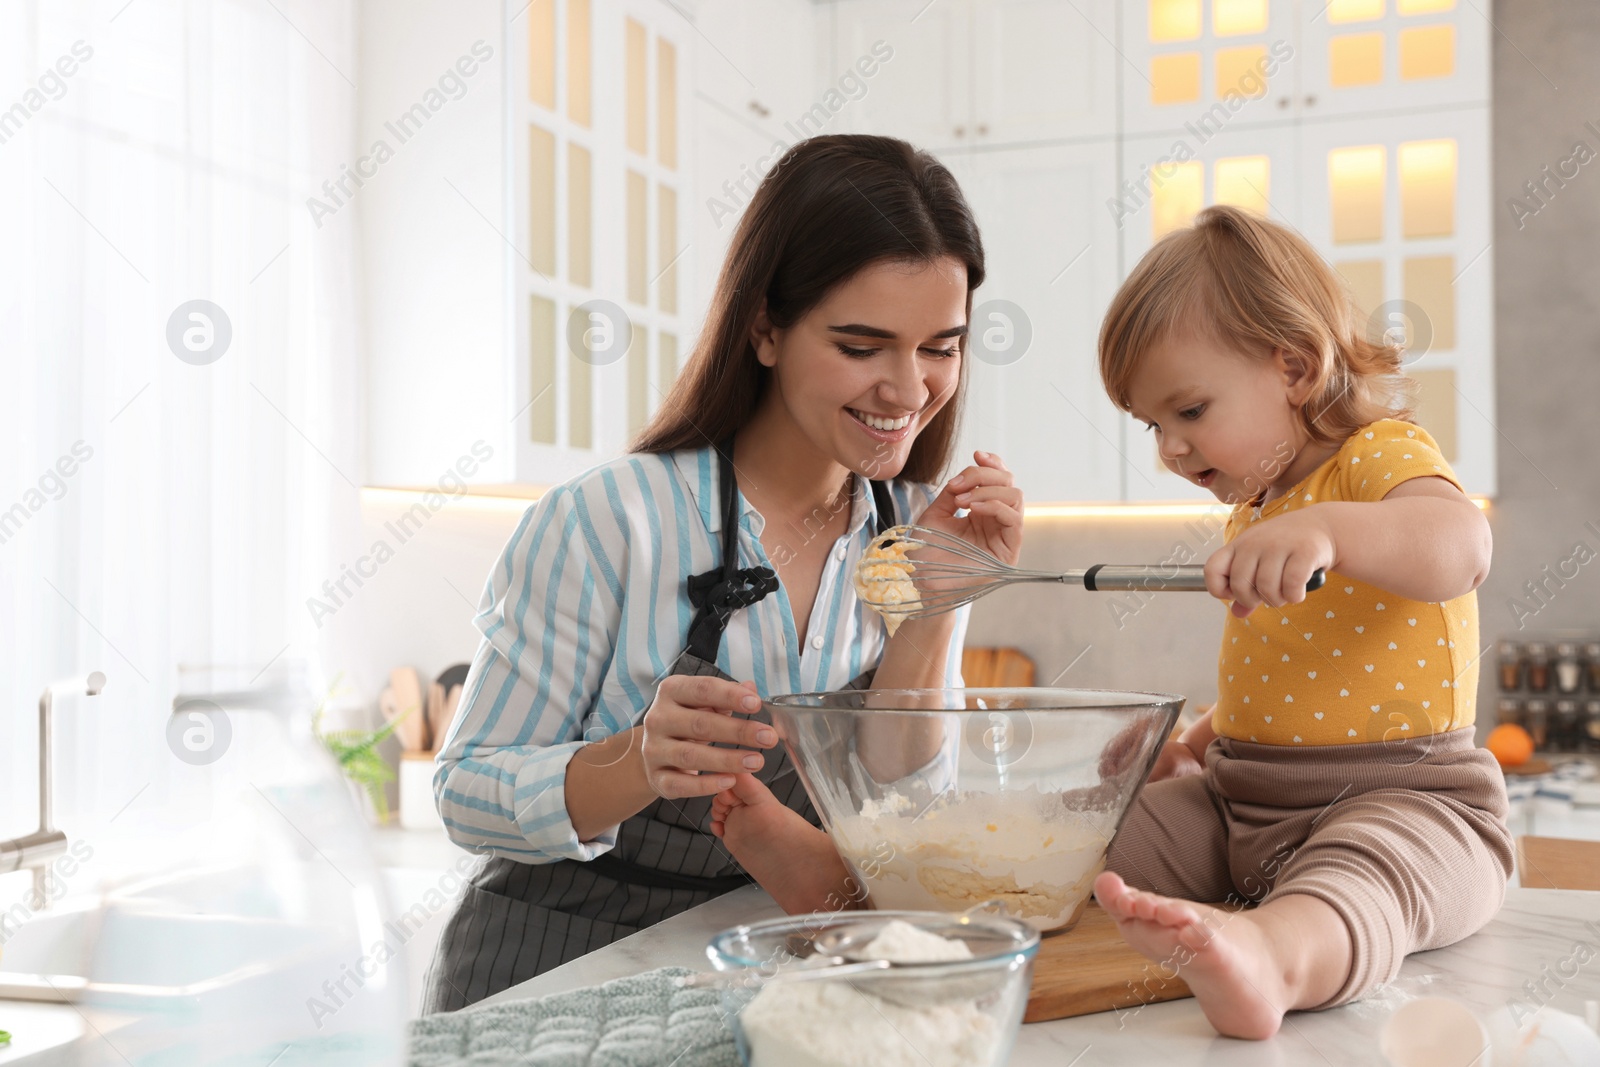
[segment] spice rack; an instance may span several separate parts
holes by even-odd
[[[1565,632],[1546,636],[1534,635],[1496,642],[1497,723],[1515,723],[1528,731],[1538,752],[1600,752],[1600,632]]]

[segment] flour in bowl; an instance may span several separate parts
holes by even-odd
[[[919,816],[906,798],[895,792],[880,802],[868,801],[859,815],[840,821],[832,834],[838,851],[864,881],[873,905],[879,909],[961,911],[994,898],[1004,901],[1009,914],[1043,932],[1068,927],[1077,921],[1090,895],[1094,878],[1102,871],[1110,836],[1099,831],[1093,814],[1067,809],[1061,795],[1031,787],[1002,794],[976,791],[947,794]]]
[[[991,1067],[999,1057],[1005,1037],[999,1021],[971,999],[918,1008],[870,992],[881,979],[855,980],[768,981],[738,1015],[750,1055],[750,1067]],[[965,942],[947,939],[900,920],[891,920],[853,959],[886,959],[899,964],[945,962],[973,958]]]

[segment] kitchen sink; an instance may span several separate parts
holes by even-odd
[[[50,1007],[80,1017],[86,1025],[55,1048],[26,1055],[21,1040],[41,1034],[22,1020],[10,1027],[19,1046],[11,1053],[0,1047],[0,1064],[146,1065],[179,1063],[264,1064],[293,1046],[297,1063],[320,1063],[336,1049],[346,1059],[357,1048],[371,1051],[361,1062],[388,1063],[401,1035],[393,1033],[401,976],[384,966],[369,967],[357,944],[370,945],[384,937],[376,922],[356,930],[328,922],[313,901],[275,895],[261,884],[262,872],[218,869],[126,885],[101,897],[63,904],[34,916],[5,942],[0,960],[0,1018],[22,1016]],[[376,971],[358,982],[356,970]]]

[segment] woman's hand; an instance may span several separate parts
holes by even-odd
[[[996,454],[979,451],[974,453],[975,463],[963,470],[951,480],[917,520],[917,524],[957,536],[988,552],[1007,564],[1015,565],[1020,554],[1023,514],[1023,493],[1013,482],[1013,475]],[[967,509],[968,515],[958,518],[955,513],[960,509]]]
[[[1209,557],[1204,567],[1207,589],[1216,598],[1232,602],[1231,613],[1243,619],[1264,603],[1275,608],[1304,601],[1307,583],[1317,568],[1335,569],[1336,552],[1333,538],[1314,505],[1249,527]]]
[[[673,799],[709,795],[731,788],[737,774],[759,770],[765,762],[760,752],[711,747],[718,741],[755,750],[772,748],[779,741],[775,730],[767,724],[737,717],[737,713],[748,714],[760,710],[761,702],[752,682],[737,683],[710,676],[673,676],[662,680],[654,700],[642,720],[642,755],[647,783],[657,796]]]

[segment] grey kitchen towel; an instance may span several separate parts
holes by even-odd
[[[740,1067],[734,1039],[717,990],[680,989],[674,979],[692,972],[682,968],[664,968],[590,987],[541,997],[422,1017],[409,1024],[409,1067],[511,1067]]]

